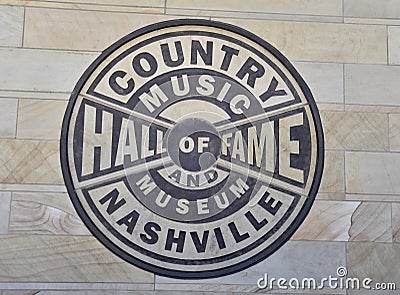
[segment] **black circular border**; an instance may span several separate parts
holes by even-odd
[[[287,58],[282,55],[277,49],[270,44],[254,34],[237,26],[220,22],[208,20],[186,19],[179,19],[156,23],[139,29],[127,35],[113,44],[101,53],[101,54],[87,69],[79,80],[71,94],[63,120],[60,141],[60,158],[63,177],[69,195],[77,213],[94,236],[106,247],[112,252],[124,260],[146,270],[162,276],[181,279],[202,279],[213,278],[227,275],[238,272],[258,263],[271,255],[287,242],[296,231],[307,215],[313,203],[319,188],[322,176],[324,164],[324,136],[321,121],[318,110],[310,89],[297,71]],[[316,148],[317,156],[315,172],[313,181],[309,195],[299,214],[283,234],[268,247],[270,251],[262,251],[242,262],[226,267],[214,270],[204,271],[183,271],[167,269],[148,263],[130,255],[119,248],[114,244],[99,230],[88,216],[79,200],[74,188],[68,163],[68,128],[74,106],[81,89],[96,67],[110,54],[129,41],[140,36],[153,31],[170,27],[186,26],[191,25],[207,27],[213,27],[229,31],[249,39],[265,48],[279,60],[289,71],[293,76],[297,82],[309,103],[316,130],[316,134],[317,144]]]

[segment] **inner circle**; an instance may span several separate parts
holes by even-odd
[[[172,161],[182,169],[193,172],[197,172],[206,170],[213,166],[219,158],[221,150],[221,140],[218,132],[212,123],[206,120],[198,118],[186,118],[186,119],[179,121],[170,131],[167,138],[167,151]]]

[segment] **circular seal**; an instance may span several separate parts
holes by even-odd
[[[309,88],[289,61],[271,45],[243,29],[223,23],[203,20],[174,20],[147,26],[126,36],[104,51],[85,72],[72,93],[63,123],[61,139],[61,160],[64,179],[71,199],[80,217],[96,238],[119,257],[144,269],[161,275],[178,278],[210,278],[229,274],[246,268],[269,256],[285,243],[301,224],[310,209],[318,189],[323,169],[323,133],[317,108]]]

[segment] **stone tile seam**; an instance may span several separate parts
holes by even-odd
[[[17,99],[17,103],[16,116],[15,128],[14,139],[18,138],[17,137],[18,127],[19,124],[18,123],[19,109],[20,103],[19,99]]]
[[[26,13],[26,9],[27,8],[23,7],[23,25],[22,23],[23,27],[22,26],[21,46],[23,49],[24,45],[24,41],[25,37],[24,39],[25,33],[25,27]]]
[[[90,11],[98,11],[100,10],[88,9],[67,8],[61,7],[62,8],[47,6],[43,3],[58,4],[63,5],[85,5],[94,7],[98,6],[103,7],[107,7],[114,8],[112,7],[131,8],[141,8],[145,9],[150,8],[164,8],[164,6],[150,5],[149,6],[143,5],[126,5],[122,4],[98,3],[100,4],[92,3],[81,2],[77,3],[76,2],[60,1],[36,1],[32,0],[30,1],[23,1],[26,2],[42,3],[43,6],[40,5],[36,6],[31,5],[27,4],[17,4],[19,3],[14,4],[0,3],[0,7],[2,6],[11,7],[15,7],[38,8],[58,9],[63,10],[72,10],[77,11],[75,10]],[[115,12],[116,11],[111,11],[111,12]],[[104,11],[110,12],[106,10]],[[148,13],[143,13],[146,14]]]
[[[0,45],[0,51],[30,51],[51,52],[56,52],[75,55],[79,56],[82,55],[86,55],[84,54],[90,55],[101,54],[102,52],[103,51],[92,50],[94,51],[88,50],[69,50],[56,48],[52,48],[28,47],[22,47],[24,48],[19,47],[3,46]]]
[[[211,19],[230,19],[241,20],[258,21],[281,22],[289,22],[306,23],[310,23],[333,24],[343,24],[343,23],[339,21],[339,17],[331,17],[338,19],[336,22],[336,20],[328,21],[329,20],[323,21],[320,19],[317,21],[310,19],[309,20],[305,19],[300,20],[298,19],[290,19],[290,17],[297,16],[301,16],[299,15],[282,15],[281,14],[282,18],[278,18],[258,17],[243,17],[224,15],[217,16],[204,14],[204,18],[209,17],[211,21]],[[171,15],[178,16],[188,16],[193,17],[197,15],[183,14],[185,13],[179,14],[178,15],[176,10],[174,13],[170,14],[167,9],[167,11],[166,15],[173,16]],[[257,13],[257,15],[263,15],[263,14],[264,13]],[[329,18],[326,16],[327,17],[321,16],[320,16],[320,18]],[[272,14],[264,14],[266,17]],[[304,16],[307,17],[312,17],[314,16]],[[318,15],[314,17],[319,17]],[[247,13],[249,12],[244,12]]]
[[[400,21],[400,18],[390,17],[366,17],[358,16],[344,15],[345,20],[346,19],[350,19],[371,20],[396,20]]]
[[[128,12],[120,11],[98,10],[77,9],[71,8],[63,8],[40,6],[24,6],[20,5],[30,10],[41,9],[51,9],[58,10],[79,11],[101,12],[116,13],[137,14],[150,15],[156,15],[163,16],[167,15],[172,16],[181,16],[183,15],[173,13],[169,15],[168,10],[164,13],[150,12]],[[302,14],[292,14],[272,13],[268,13],[245,11],[216,10],[208,9],[205,11],[216,12],[239,13],[256,14],[263,15],[273,15],[289,17],[299,16],[302,17],[311,17],[334,18],[341,18],[340,14],[336,16],[324,15]],[[347,26],[379,26],[383,27],[386,25],[378,24],[369,24],[347,23],[328,21],[303,20],[277,19],[263,19],[251,18],[251,20],[259,20],[272,21],[278,22],[283,21],[303,23],[309,23],[311,22],[316,24],[320,23],[333,24],[339,24]],[[227,18],[249,20],[249,18],[238,17],[232,16],[222,16],[209,16],[213,18]],[[125,7],[140,8],[163,8],[162,6],[158,7],[154,6],[146,6],[142,7],[138,6],[127,6]],[[207,18],[208,16],[201,16],[188,14],[182,14],[188,17],[195,18]],[[194,9],[172,8],[178,10],[184,10],[203,11],[205,10],[199,9]],[[4,6],[4,4],[0,4],[0,6]],[[19,4],[14,6],[20,6]]]
[[[14,51],[23,50],[42,51],[57,52],[69,54],[78,55],[86,54],[88,55],[101,54],[103,50],[98,50],[76,49],[70,50],[63,48],[58,48],[36,47],[30,47],[24,46],[22,49],[21,47],[5,46],[0,45],[0,51],[5,50],[11,51],[16,50]],[[400,64],[375,63],[367,63],[363,62],[359,63],[351,62],[335,61],[317,60],[306,60],[290,59],[290,56],[287,56],[290,60],[291,63],[319,64],[336,65],[348,65],[371,66],[379,66],[396,67],[400,67]],[[205,17],[207,16],[198,19],[211,19],[214,17]],[[108,48],[106,45],[104,49]],[[13,90],[15,89],[10,89],[10,91]]]
[[[200,10],[201,11],[221,12],[234,13],[239,13],[260,14],[280,15],[301,16],[310,16],[325,17],[323,16],[330,17],[341,17],[340,13],[336,15],[330,14],[312,14],[302,13],[298,14],[294,13],[271,12],[248,11],[239,10],[219,9],[211,9],[205,8],[207,9],[197,8],[184,8],[177,6],[167,6],[167,9],[183,10],[196,11]]]
[[[342,10],[342,23],[346,23],[344,21],[344,14],[345,0],[341,0],[343,1],[341,2],[342,4],[342,8],[341,6]]]

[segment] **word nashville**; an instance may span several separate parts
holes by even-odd
[[[163,228],[161,224],[151,221],[147,221],[139,222],[141,214],[135,209],[117,220],[115,223],[124,228],[130,235],[134,234],[139,236],[141,241],[147,244],[151,245],[159,243],[164,243],[164,249],[168,251],[173,251],[173,244],[176,244],[176,252],[182,253],[184,251],[185,243],[189,243],[186,230],[179,230],[178,234],[174,228]],[[250,238],[251,230],[240,232],[235,221],[233,221],[227,224],[228,230],[221,230],[221,226],[216,228],[204,230],[200,236],[198,231],[190,231],[190,240],[194,245],[198,253],[206,252],[206,249],[211,249],[207,245],[210,239],[215,239],[209,243],[217,243],[219,249],[223,249],[227,247],[223,233],[229,233],[236,243],[239,243]],[[113,215],[124,206],[128,204],[127,200],[130,196],[120,196],[118,189],[114,189],[110,192],[99,199],[99,203],[103,206],[108,215]],[[266,186],[260,190],[264,193],[257,204],[266,211],[265,216],[274,217],[282,205],[281,201],[277,200],[268,192]],[[258,220],[249,209],[244,215],[245,218],[254,230],[258,231],[268,224],[268,220],[265,218]],[[240,178],[237,183],[243,193],[250,187]],[[159,241],[160,232],[167,231],[165,242]],[[145,183],[141,180],[142,187],[141,188],[145,190],[151,187],[149,183]],[[142,229],[137,229],[137,224],[144,224]]]

